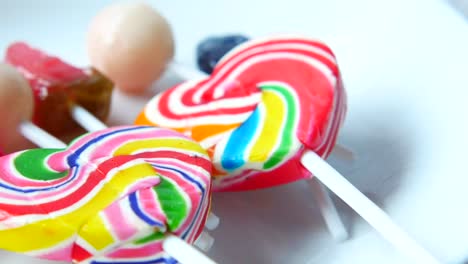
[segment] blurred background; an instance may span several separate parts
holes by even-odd
[[[229,33],[240,33],[253,37],[282,33],[295,33],[320,39],[329,44],[337,56],[349,97],[349,112],[338,141],[356,154],[355,162],[345,162],[332,155],[329,161],[354,184],[380,206],[415,239],[445,263],[458,264],[468,259],[468,181],[466,170],[468,95],[468,25],[467,21],[468,1],[464,0],[292,0],[285,1],[257,0],[218,1],[214,0],[184,1],[180,0],[154,0],[149,2],[165,16],[171,24],[176,42],[176,61],[195,68],[195,47],[204,37]],[[221,220],[220,228],[211,233],[217,241],[209,254],[221,264],[257,263],[280,264],[375,264],[412,264],[382,238],[338,198],[334,199],[353,237],[348,241],[339,244],[332,240],[326,229],[307,185],[303,181],[287,185],[253,192],[214,194],[212,207]],[[100,9],[114,1],[0,0],[0,54],[13,41],[22,40],[80,66],[89,65],[84,40],[89,22]],[[143,96],[129,96],[115,91],[110,124],[131,124],[142,107],[156,93],[182,81],[169,72],[153,86],[151,92]],[[2,263],[25,264],[50,264],[54,262],[38,261],[2,251]]]

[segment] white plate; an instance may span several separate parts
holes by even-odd
[[[331,158],[331,162],[353,183],[387,211],[393,219],[425,247],[445,263],[460,263],[468,257],[468,175],[465,157],[468,146],[468,26],[459,15],[443,2],[434,0],[382,0],[378,1],[312,0],[291,0],[287,1],[257,0],[218,1],[214,0],[182,1],[161,0],[152,2],[170,21],[173,26],[177,42],[177,60],[192,65],[194,60],[194,47],[199,40],[209,35],[236,32],[257,36],[273,33],[302,33],[327,41],[335,51],[340,63],[349,96],[349,116],[338,141],[355,151],[357,159],[351,164]],[[220,227],[212,233],[217,242],[209,254],[221,264],[248,263],[309,263],[363,263],[413,263],[398,252],[339,200],[338,205],[353,236],[349,241],[337,245],[331,240],[319,215],[314,201],[303,181],[289,185],[255,192],[217,194],[213,197],[215,210],[222,220]],[[15,40],[24,40],[78,65],[88,65],[84,43],[84,36],[88,22],[99,9],[111,1],[25,1],[0,0],[0,50]],[[129,124],[149,97],[130,98],[116,93],[111,123]],[[5,252],[1,254],[1,263],[55,263],[30,259]],[[157,84],[152,92],[166,88],[175,81],[167,78]]]

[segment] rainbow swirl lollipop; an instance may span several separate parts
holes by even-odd
[[[140,126],[128,126],[111,128],[85,135],[72,142],[67,149],[33,149],[0,157],[0,248],[45,259],[93,263],[177,263],[162,249],[162,241],[171,233],[190,243],[194,242],[201,233],[210,205],[210,180],[211,164],[207,154],[197,143],[171,130]]]
[[[300,159],[305,149],[310,149],[325,158],[331,152],[346,109],[344,92],[335,58],[329,48],[320,42],[299,38],[273,38],[242,45],[231,52],[218,64],[210,78],[199,81],[190,81],[179,85],[162,94],[158,95],[149,102],[137,120],[136,124],[150,124],[175,129],[192,137],[201,143],[211,153],[216,170],[214,184],[214,190],[238,190],[255,189],[273,186],[311,177],[311,173],[300,166]]]
[[[341,198],[396,247],[415,259],[419,263],[439,263],[436,259],[403,231],[384,212],[324,161],[334,147],[338,131],[343,121],[346,110],[346,98],[336,61],[332,51],[323,43],[299,37],[280,37],[248,42],[239,46],[225,56],[218,64],[209,78],[185,82],[152,99],[137,119],[136,124],[149,124],[176,129],[191,136],[206,148],[212,157],[215,169],[213,187],[217,191],[231,191],[263,188],[303,179],[311,179],[313,175]],[[332,233],[334,221],[327,220]]]

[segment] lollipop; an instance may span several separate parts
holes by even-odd
[[[206,71],[212,71],[211,67],[213,67],[221,58],[227,52],[239,44],[247,41],[247,38],[239,35],[231,35],[233,36],[219,37],[215,37],[209,38],[197,46],[197,53],[199,66]],[[339,241],[347,239],[348,234],[341,220],[333,203],[326,190],[317,181],[309,181],[325,222],[333,237]],[[198,130],[198,132],[194,132],[190,131],[191,127],[184,131],[191,136],[200,141],[208,147],[210,147],[209,143],[203,142],[206,138],[200,137],[200,133],[208,137],[212,137],[203,130],[215,131],[217,128],[213,128],[212,126],[204,127],[203,125],[198,128],[193,128]],[[182,75],[189,76],[198,79],[205,77],[203,74],[193,74],[193,71],[185,68]],[[254,99],[250,107],[249,111],[252,111],[256,106],[259,100]],[[144,116],[142,116],[143,121],[142,122],[146,124],[154,124],[154,122],[144,120]],[[309,173],[298,173],[298,175],[306,175],[305,177],[310,178]],[[253,96],[259,96],[258,91],[253,89]],[[237,103],[233,101],[231,104],[237,104],[241,107],[243,103]],[[216,121],[216,125],[219,129],[220,122]],[[245,119],[239,121],[237,125],[243,122]],[[231,126],[227,125],[227,130],[231,129]],[[260,186],[255,186],[251,188],[257,188]],[[290,179],[285,179],[286,181],[290,181]],[[266,181],[260,183],[262,184],[266,183]],[[234,91],[239,89],[233,88]],[[163,123],[164,126],[169,124]],[[179,129],[182,127],[178,127],[175,129]],[[276,183],[281,185],[281,182]],[[179,70],[183,68],[178,67]],[[278,179],[276,177],[272,179]]]
[[[166,20],[147,4],[131,2],[111,5],[100,12],[93,20],[90,25],[87,40],[88,54],[93,65],[112,79],[121,90],[133,93],[142,91],[161,75],[166,65],[172,58],[174,52],[172,32]]]
[[[13,43],[7,50],[5,58],[7,62],[17,68],[29,82],[34,96],[34,112],[31,120],[37,125],[50,133],[67,141],[78,135],[83,134],[84,130],[80,129],[80,125],[86,128],[103,129],[100,120],[105,120],[109,113],[111,96],[113,85],[111,81],[94,69],[80,69],[66,63],[55,57],[46,54],[23,43]]]
[[[149,102],[137,120],[136,124],[151,124],[174,129],[191,136],[206,148],[212,157],[215,168],[213,186],[216,191],[230,191],[249,190],[268,187],[303,179],[309,179],[314,175],[353,208],[378,231],[398,248],[413,257],[421,263],[438,263],[434,258],[391,221],[389,217],[324,161],[334,146],[339,128],[344,119],[346,109],[345,94],[334,55],[330,49],[322,43],[308,39],[292,37],[288,38],[272,38],[243,44],[230,53],[218,64],[210,78],[181,84],[154,98]]]
[[[148,4],[137,2],[111,4],[99,12],[90,23],[87,38],[87,44],[88,54],[92,65],[115,82],[116,87],[127,93],[142,93],[167,69],[186,79],[190,79],[194,77],[203,76],[200,72],[173,61],[174,51],[174,40],[170,26],[166,19]]]
[[[216,65],[220,60],[223,56],[235,47],[249,40],[249,38],[245,36],[238,34],[233,35],[215,36],[209,37],[203,40],[198,44],[196,49],[197,61],[197,65],[200,70],[207,74],[211,74]]]
[[[191,244],[200,234],[210,205],[210,178],[211,164],[206,152],[196,143],[173,131],[151,127],[129,126],[108,129],[88,134],[77,139],[66,149],[35,149],[14,153],[0,158],[0,206],[3,216],[0,221],[0,248],[45,259],[79,262],[104,263],[177,263],[174,259],[183,258],[185,254],[194,254],[192,263],[212,263],[198,253],[175,251],[171,249],[177,236]],[[165,253],[166,246],[172,251]]]
[[[22,135],[40,147],[51,148],[65,148],[66,144],[46,132],[29,121],[34,107],[34,103],[31,90],[27,82],[20,73],[11,66],[6,64],[0,64],[0,101],[3,102],[2,106],[6,107],[13,103],[16,107],[14,108],[4,109],[1,113],[5,114],[2,128],[0,132],[0,148],[5,149],[10,152],[15,149],[26,147]],[[203,239],[199,240],[206,245],[199,244],[200,248],[208,249],[213,240],[207,233],[203,233]],[[219,220],[214,214],[210,214],[209,220],[207,224],[207,228],[212,230],[218,225]],[[96,131],[96,126],[91,126],[92,131]],[[97,127],[106,127],[102,123]],[[44,115],[44,113],[39,112],[40,115]],[[38,109],[44,111],[44,108]]]
[[[87,43],[89,56],[93,65],[108,76],[122,89],[127,92],[142,92],[149,86],[151,82],[158,78],[164,68],[168,68],[184,79],[204,78],[205,74],[179,64],[170,61],[173,55],[173,39],[169,25],[155,10],[148,5],[140,3],[123,3],[109,6],[99,13],[92,22],[89,29]],[[347,233],[337,214],[332,202],[323,189],[313,183],[315,188],[320,190],[313,193],[317,195],[327,223],[335,238],[341,240],[347,238]]]

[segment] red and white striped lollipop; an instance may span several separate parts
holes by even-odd
[[[285,39],[279,38],[256,42],[252,42],[237,49],[224,58],[216,68],[210,78],[199,82],[186,82],[155,97],[147,105],[137,123],[147,123],[175,129],[192,137],[212,152],[215,165],[218,170],[215,189],[220,190],[242,190],[263,188],[311,177],[310,173],[301,169],[297,164],[305,149],[310,149],[323,157],[327,157],[335,143],[338,130],[343,120],[346,107],[345,95],[334,56],[330,49],[319,42],[296,38]]]
[[[137,120],[136,124],[150,124],[175,129],[193,137],[209,150],[216,168],[214,186],[217,191],[254,189],[268,187],[314,176],[327,186],[353,208],[395,246],[424,263],[438,263],[435,259],[392,222],[387,215],[324,161],[334,147],[339,129],[343,121],[346,110],[346,98],[335,57],[330,49],[323,43],[299,37],[276,37],[246,43],[236,48],[221,60],[209,78],[185,82],[153,98],[147,105]]]

